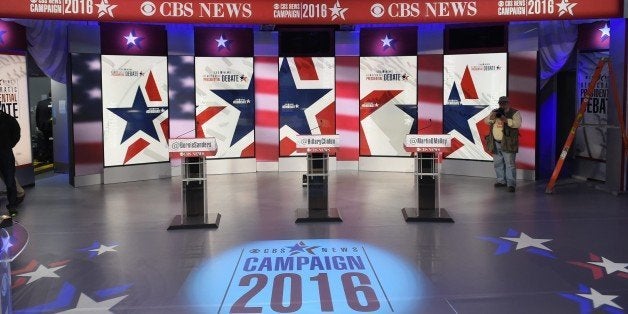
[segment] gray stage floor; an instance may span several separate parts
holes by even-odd
[[[555,195],[545,195],[542,183],[521,181],[515,194],[493,187],[493,179],[444,175],[441,182],[441,204],[453,217],[456,223],[405,223],[400,208],[417,206],[411,173],[335,172],[330,179],[330,205],[339,209],[344,222],[295,224],[295,208],[306,207],[306,192],[300,185],[301,173],[265,173],[209,176],[209,209],[223,215],[218,229],[165,231],[173,217],[180,212],[180,183],[177,178],[82,188],[70,188],[64,175],[43,179],[30,189],[17,220],[31,233],[25,251],[12,262],[13,307],[16,312],[59,312],[73,309],[77,312],[108,311],[119,313],[219,313],[240,312],[287,313],[350,312],[407,313],[577,313],[581,312],[620,313],[628,309],[628,197],[610,195],[583,184],[558,185]]]

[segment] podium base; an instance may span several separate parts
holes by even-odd
[[[194,217],[184,217],[180,215],[175,216],[167,230],[193,229],[218,228],[221,216],[219,213],[209,213],[206,218],[202,216]]]
[[[327,210],[313,210],[300,208],[296,210],[296,217],[295,223],[312,222],[342,222],[339,210],[336,208],[330,208]]]
[[[402,212],[405,222],[448,222],[453,223],[454,221],[452,217],[448,213],[445,209],[441,208],[430,210],[420,210],[416,208],[403,208]]]

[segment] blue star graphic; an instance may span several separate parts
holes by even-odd
[[[403,111],[414,120],[412,124],[412,126],[409,132],[409,134],[417,134],[418,123],[417,122],[417,106],[413,104],[397,104],[396,106]]]
[[[7,31],[1,30],[0,31],[0,44],[3,45],[5,44],[4,41],[3,37],[6,32],[7,34]]]
[[[254,113],[255,109],[254,94],[254,80],[251,78],[248,89],[227,89],[211,90],[217,95],[239,111],[240,113],[232,140],[230,145],[232,146],[248,134],[254,129]]]
[[[138,132],[141,131],[158,141],[159,141],[159,137],[152,121],[168,109],[165,107],[152,107],[148,108],[145,100],[140,88],[138,87],[136,94],[135,99],[131,108],[107,108],[112,112],[127,122],[126,127],[121,142],[122,143]]]
[[[453,130],[456,130],[473,143],[475,143],[473,137],[469,120],[471,118],[484,109],[483,107],[469,106],[461,105],[457,106],[453,105],[445,105],[443,115],[445,117],[444,126],[444,133],[448,133]]]
[[[301,252],[305,252],[304,248],[306,247],[301,245],[300,243],[296,243],[295,245],[291,247],[286,247],[289,248],[290,248],[290,254],[293,255],[297,254]]]
[[[287,59],[284,59],[281,66],[279,77],[279,85],[281,88],[279,95],[280,113],[280,126],[286,125],[290,127],[300,135],[311,135],[311,128],[308,124],[305,114],[305,110],[322,97],[332,90],[330,89],[297,89],[294,78],[290,70]],[[299,105],[295,108],[281,108],[282,105],[288,103]]]

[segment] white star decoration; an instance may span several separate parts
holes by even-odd
[[[136,41],[138,37],[133,35],[133,32],[130,32],[128,36],[124,36],[124,37],[127,41],[126,45],[127,44],[128,45],[133,44],[131,45],[136,45],[135,41]]]
[[[342,20],[346,20],[345,19],[344,13],[349,9],[340,7],[340,4],[338,0],[337,0],[333,7],[328,9],[332,12],[331,13],[332,21],[338,18],[339,16]]]
[[[379,40],[382,41],[382,47],[391,47],[392,41],[394,40],[393,38],[389,38],[387,34],[385,37],[386,38]]]
[[[113,9],[114,9],[118,6],[109,4],[108,0],[101,0],[100,4],[95,4],[98,8],[98,19],[106,14],[107,14],[112,17],[114,17],[113,13]]]
[[[223,37],[223,35],[221,35],[219,39],[215,39],[215,40],[217,43],[217,48],[223,47],[226,48],[226,43],[227,45],[228,40]]]
[[[628,273],[628,263],[616,263],[604,257],[602,257],[602,262],[587,262],[590,264],[596,265],[604,268],[607,274],[611,274],[615,272],[623,272]]]
[[[88,251],[97,252],[97,255],[100,255],[106,252],[117,252],[115,251],[117,250],[113,249],[119,245],[106,246],[101,244],[99,248],[90,250]]]
[[[77,304],[75,308],[65,311],[59,313],[83,313],[87,312],[94,313],[110,313],[109,310],[116,305],[125,298],[127,297],[126,295],[99,302],[95,301],[83,293],[81,293]]]
[[[603,33],[600,36],[602,39],[606,37],[606,36],[610,37],[610,27],[609,29],[608,24],[605,24],[603,28],[597,29]]]
[[[500,237],[503,239],[518,243],[516,244],[516,250],[517,250],[529,247],[534,247],[549,251],[553,251],[541,243],[547,242],[553,239],[535,239],[530,237],[522,231],[518,238],[504,237]]]
[[[573,10],[572,12],[573,7],[577,5],[577,3],[570,3],[569,0],[563,0],[561,1],[563,2],[555,4],[558,6],[559,10],[559,17],[566,13],[568,13],[573,16]]]
[[[27,284],[31,283],[42,278],[59,278],[59,277],[55,272],[55,271],[60,269],[66,266],[66,265],[56,267],[48,268],[47,267],[43,265],[39,265],[39,266],[35,271],[27,273],[16,275],[18,276],[25,277],[29,277],[29,278],[26,283]]]
[[[593,302],[593,309],[595,309],[599,307],[604,305],[608,305],[617,308],[622,309],[621,307],[612,301],[614,299],[618,297],[618,295],[604,295],[592,288],[589,289],[591,290],[589,294],[577,294],[577,295],[590,300]]]

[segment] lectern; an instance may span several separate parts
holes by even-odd
[[[451,146],[451,135],[416,135],[412,134],[406,136],[404,147],[406,151],[414,153],[415,169],[414,176],[415,184],[417,191],[417,208],[403,208],[402,212],[404,219],[408,222],[422,221],[433,222],[454,222],[445,209],[439,207],[440,191],[440,182],[439,161],[442,157],[442,153],[449,150]]]
[[[176,215],[167,230],[186,229],[217,228],[221,217],[220,213],[209,213],[207,209],[207,189],[206,185],[207,181],[205,157],[215,155],[217,150],[217,146],[215,138],[199,138],[197,139],[171,139],[169,143],[170,152],[182,156],[182,161],[181,165],[182,173],[181,177],[182,203],[182,211],[181,215]]]
[[[297,151],[307,153],[307,188],[308,208],[300,208],[296,210],[296,223],[307,222],[341,222],[342,220],[338,208],[329,208],[328,195],[329,161],[329,154],[335,152],[339,145],[339,135],[303,135],[297,137]]]

